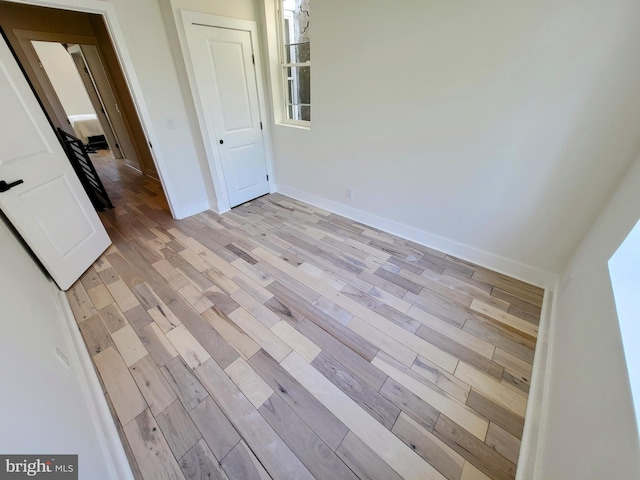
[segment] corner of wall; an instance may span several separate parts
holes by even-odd
[[[556,282],[556,274],[544,271],[474,247],[422,230],[339,203],[283,184],[278,184],[276,190],[280,193],[329,211],[407,239],[503,274],[546,289],[554,289]]]
[[[178,220],[183,219],[188,217],[202,212],[209,209],[216,211],[218,214],[217,205],[209,202],[207,199],[203,201],[192,204],[186,206],[176,207],[172,210],[174,218]]]
[[[526,416],[516,475],[516,480],[534,480],[539,478],[537,467],[540,465],[542,453],[541,442],[545,435],[545,428],[548,416],[548,403],[549,390],[546,386],[546,374],[552,364],[557,299],[556,294],[558,290],[558,279],[553,289],[545,289],[541,316],[539,326],[539,333],[536,345],[534,362],[530,389],[528,398]]]

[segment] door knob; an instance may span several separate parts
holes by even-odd
[[[19,179],[19,180],[9,183],[3,180],[0,181],[0,193],[5,192],[17,185],[24,183],[23,179]]]
[[[219,143],[222,144],[225,142],[221,139],[220,141],[219,139]]]

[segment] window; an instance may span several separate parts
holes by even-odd
[[[640,297],[637,293],[640,289],[640,220],[635,226],[610,259],[608,265],[622,339],[624,352],[626,359],[630,384],[636,415],[636,421],[640,424],[640,350],[638,346],[640,342],[640,324],[638,314],[640,310]]]
[[[310,0],[279,0],[280,4],[280,38],[281,50],[280,57],[282,78],[284,94],[284,106],[285,118],[292,121],[307,122],[311,121],[310,86],[311,65],[310,58],[310,26],[309,6]]]

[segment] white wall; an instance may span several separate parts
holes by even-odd
[[[107,0],[114,6],[142,93],[142,99],[149,113],[153,129],[157,137],[153,149],[156,153],[160,152],[162,157],[161,176],[171,195],[173,211],[179,217],[187,216],[209,208],[209,197],[211,193],[207,186],[209,172],[205,159],[202,153],[201,140],[192,124],[192,112],[188,109],[178,76],[170,42],[165,26],[158,0]]]
[[[120,453],[120,463],[113,457],[105,443],[106,430],[96,422],[96,399],[90,396],[78,353],[65,323],[57,287],[45,277],[0,218],[0,304],[2,308],[0,315],[0,395],[2,401],[0,412],[0,451],[4,454],[78,454],[81,478],[101,479],[132,478],[121,445],[112,444]],[[106,420],[112,422],[103,396],[101,400]],[[70,364],[68,368],[57,355],[58,349]],[[111,424],[112,433],[117,441],[115,427]],[[97,393],[102,395],[94,376]]]
[[[537,270],[558,273],[640,147],[637,126],[640,122],[640,29],[636,28],[640,5],[636,0],[541,0],[530,2],[487,1],[483,2],[324,0],[312,4],[312,130],[274,126],[274,151],[278,189],[380,225],[506,272],[535,279]],[[345,199],[346,187],[353,187],[353,200]]]
[[[538,479],[574,479],[587,480],[640,478],[640,451],[638,433],[621,336],[607,263],[610,258],[640,217],[640,157],[627,173],[624,179],[579,246],[561,277],[557,297],[556,311],[553,322],[550,362],[546,369],[547,385],[537,475]]]
[[[90,114],[95,112],[75,65],[65,48],[59,43],[34,41],[33,45],[48,77],[67,115]]]

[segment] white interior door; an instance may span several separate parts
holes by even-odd
[[[4,40],[0,40],[0,104],[3,110],[0,116],[0,180],[9,184],[22,180],[20,184],[0,193],[0,208],[15,227],[63,291],[70,287],[110,244],[109,238],[19,67]]]
[[[269,192],[266,161],[251,38],[250,31],[191,24],[186,32],[197,86],[212,152],[219,153],[230,207],[238,205]]]

